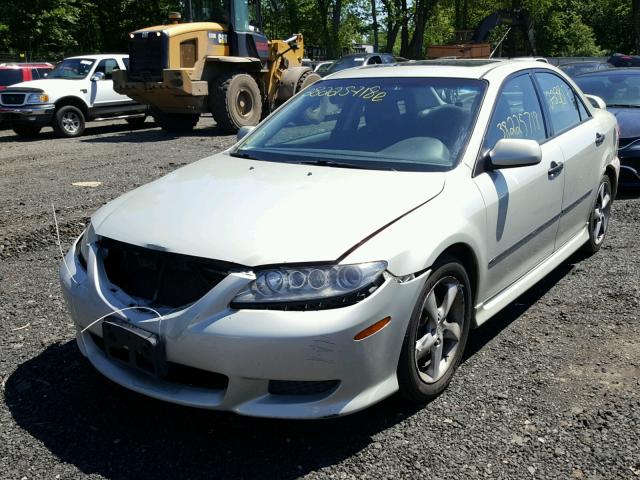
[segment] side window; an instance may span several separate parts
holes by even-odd
[[[554,74],[537,72],[535,76],[543,93],[543,98],[550,116],[550,121],[554,134],[557,134],[578,125],[581,121],[576,98],[574,93],[570,86],[562,79]]]
[[[507,80],[503,85],[498,96],[486,136],[483,149],[488,150],[492,149],[500,138],[520,138],[541,141],[546,138],[543,114],[532,80],[527,73]]]
[[[128,57],[124,57],[123,59],[122,57],[122,61],[126,70],[129,70],[129,59]]]
[[[51,72],[52,69],[48,67],[43,67],[45,68],[37,68],[35,69],[38,73],[39,78],[46,78],[46,75]]]
[[[105,59],[100,61],[94,73],[101,72],[105,74],[105,79],[112,79],[112,75],[113,71],[118,69],[118,65],[115,59]]]
[[[393,56],[391,55],[383,55],[383,63],[388,64],[395,63],[395,60]]]
[[[581,121],[584,121],[591,117],[590,116],[584,105],[580,99],[579,99],[576,94],[575,98],[576,104],[578,107],[579,112]]]
[[[39,73],[37,69],[33,68],[30,68],[31,74],[32,79],[34,80],[39,79],[41,78]]]
[[[382,62],[379,56],[374,56],[368,59],[370,60],[367,61],[367,65],[379,64],[383,63]]]

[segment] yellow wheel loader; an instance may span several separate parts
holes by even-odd
[[[141,103],[150,105],[155,120],[163,129],[173,132],[190,132],[202,113],[211,112],[218,126],[228,133],[236,133],[240,127],[255,125],[274,108],[320,78],[310,69],[301,65],[304,50],[302,34],[297,34],[286,40],[268,40],[262,30],[260,0],[193,0],[185,2],[185,23],[178,12],[170,14],[170,24],[146,28],[130,33],[128,70],[113,72],[115,90]]]

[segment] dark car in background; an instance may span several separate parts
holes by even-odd
[[[619,145],[618,154],[621,164],[619,187],[640,187],[640,68],[617,68],[588,73],[575,77],[574,80],[584,93],[601,97],[607,105],[607,110],[616,116],[619,127]]]
[[[559,68],[572,78],[582,74],[587,73],[594,71],[606,70],[614,68],[613,65],[607,62],[599,61],[581,61],[579,62],[572,62],[560,65],[559,64]]]
[[[0,63],[0,90],[5,90],[8,86],[26,81],[42,79],[53,69],[53,65],[49,63]]]
[[[640,56],[636,55],[630,55],[615,53],[606,61],[615,67],[640,67]]]
[[[357,67],[365,65],[384,64],[391,64],[396,63],[396,59],[392,54],[386,53],[358,53],[354,54],[349,54],[343,56],[337,60],[326,70],[325,75],[328,75],[345,69]]]

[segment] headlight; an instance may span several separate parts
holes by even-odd
[[[256,279],[235,297],[231,304],[232,308],[261,308],[306,310],[332,308],[354,304],[373,293],[383,282],[383,273],[387,267],[387,262],[381,261],[361,264],[345,265],[302,266],[298,267],[288,266],[262,270],[256,273]]]
[[[31,93],[27,98],[27,104],[41,104],[48,103],[49,101],[49,96],[45,93]]]
[[[89,252],[91,243],[95,241],[95,233],[91,224],[90,223],[80,237],[77,245],[77,249],[80,261],[83,266],[87,269],[87,263],[89,256]]]

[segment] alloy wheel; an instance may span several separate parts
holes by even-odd
[[[62,118],[62,125],[65,131],[70,134],[74,134],[78,132],[81,123],[80,118],[77,113],[72,111],[67,111],[69,112],[65,112]]]
[[[596,245],[600,245],[604,240],[607,230],[610,216],[611,202],[611,190],[608,182],[602,182],[599,188],[595,204],[590,223],[591,232],[593,240]]]
[[[460,281],[452,276],[445,276],[436,283],[426,297],[423,304],[415,342],[415,361],[418,374],[422,381],[429,384],[437,382],[453,366],[462,336],[465,318],[465,309],[463,289],[464,287]]]

